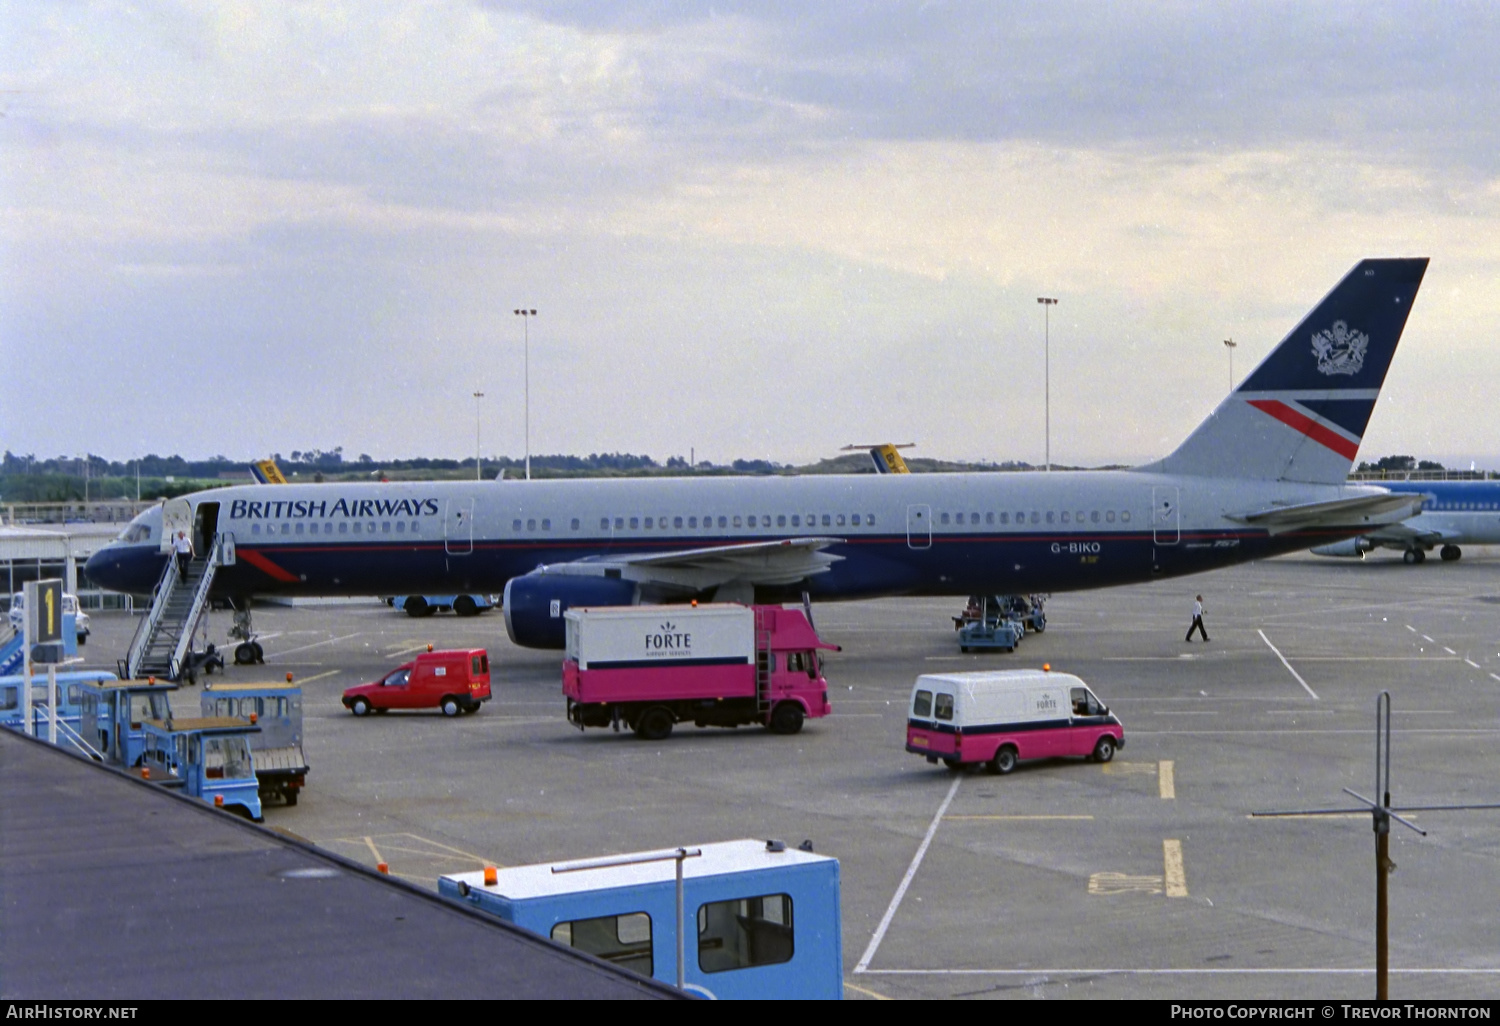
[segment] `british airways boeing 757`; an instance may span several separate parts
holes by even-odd
[[[567,607],[710,598],[732,601],[1062,591],[1110,586],[1193,573],[1354,537],[1412,516],[1421,497],[1346,481],[1427,265],[1427,259],[1367,259],[1358,264],[1172,454],[1128,471],[346,484],[227,487],[194,494],[145,512],[86,565],[89,578],[109,589],[149,593],[160,575],[177,524],[193,532],[201,553],[216,535],[226,542],[212,591],[244,607],[251,596],[504,592],[505,625],[514,642],[535,647],[561,647]]]

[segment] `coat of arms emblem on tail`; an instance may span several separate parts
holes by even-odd
[[[1312,335],[1312,348],[1317,360],[1318,370],[1325,375],[1356,375],[1362,368],[1369,342],[1368,335],[1357,330],[1351,330],[1344,321],[1338,320],[1329,328]]]

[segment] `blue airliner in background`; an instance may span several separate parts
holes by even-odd
[[[1461,545],[1500,545],[1500,481],[1393,481],[1381,483],[1392,492],[1423,496],[1420,513],[1408,519],[1337,543],[1312,548],[1317,555],[1355,557],[1379,547],[1403,550],[1406,564],[1424,563],[1428,551],[1437,548],[1442,561],[1454,561],[1461,557]]]
[[[722,601],[841,600],[886,596],[1062,592],[1191,574],[1370,533],[1413,515],[1421,497],[1346,481],[1429,261],[1416,258],[1362,260],[1171,455],[1127,471],[553,480],[549,481],[341,483],[227,487],[193,494],[145,512],[86,564],[89,578],[105,588],[147,594],[159,579],[176,530],[190,531],[201,554],[218,539],[223,555],[210,587],[243,610],[256,595],[474,594],[503,591],[507,631],[518,645],[562,647],[564,610],[575,605],[617,605],[703,598]]]

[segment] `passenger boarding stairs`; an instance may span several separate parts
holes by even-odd
[[[23,632],[8,627],[0,628],[0,676],[17,674],[22,672],[25,654],[23,648]]]
[[[120,676],[124,679],[155,677],[166,680],[178,680],[191,647],[194,632],[207,606],[215,571],[220,564],[223,546],[223,536],[216,536],[208,554],[192,559],[184,576],[180,576],[175,555],[168,560],[154,593],[150,610],[139,625],[126,659],[120,662]]]

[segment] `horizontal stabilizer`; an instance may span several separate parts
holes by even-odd
[[[1265,528],[1272,535],[1316,527],[1346,527],[1358,525],[1374,526],[1397,523],[1415,514],[1422,506],[1422,496],[1396,493],[1380,493],[1326,501],[1285,506],[1275,506],[1249,513],[1227,515],[1228,519],[1252,526]]]

